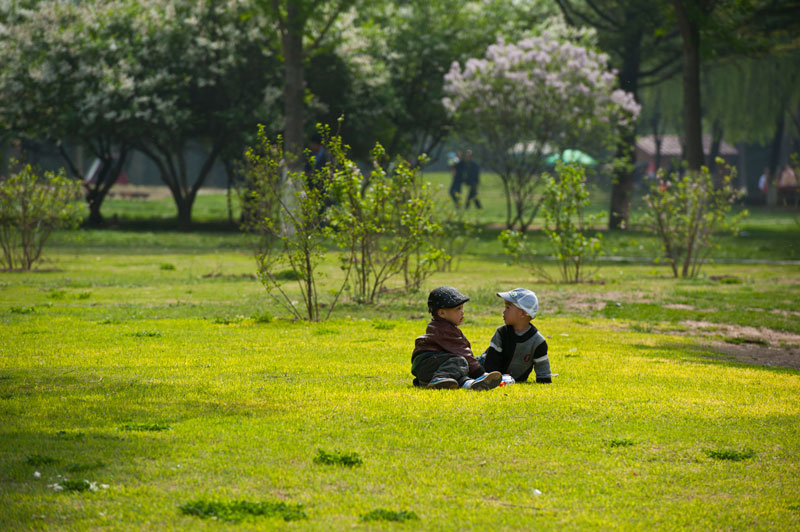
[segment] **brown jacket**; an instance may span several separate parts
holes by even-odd
[[[412,362],[417,355],[426,352],[449,353],[463,357],[469,363],[469,377],[476,377],[482,375],[484,371],[472,352],[470,343],[458,327],[443,319],[436,317],[427,325],[426,333],[415,340],[415,346],[412,356]]]

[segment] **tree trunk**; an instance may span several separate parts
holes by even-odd
[[[304,137],[304,92],[305,88],[303,46],[304,21],[296,3],[289,0],[287,8],[286,31],[282,38],[282,45],[284,56],[285,77],[284,98],[284,139],[286,152],[291,155],[291,160],[287,161],[290,170],[301,171],[304,165],[303,157]]]
[[[776,120],[775,131],[772,142],[771,143],[768,164],[769,176],[773,182],[777,181],[777,175],[782,141],[785,123],[785,113],[781,110]]]
[[[684,0],[673,0],[677,20],[683,43],[683,93],[684,115],[684,135],[685,155],[689,170],[698,171],[703,164],[700,76],[700,35],[698,23],[689,14]]]
[[[620,138],[617,148],[616,158],[625,159],[631,167],[618,170],[615,174],[611,195],[611,203],[609,217],[609,229],[626,229],[629,223],[630,209],[634,185],[635,145],[635,131],[631,128]]]
[[[184,196],[173,194],[178,210],[178,216],[177,220],[178,224],[178,229],[181,231],[189,231],[191,228],[191,217],[193,205],[196,195],[191,193]]]
[[[635,181],[634,176],[636,159],[635,150],[635,132],[632,127],[627,129],[620,138],[617,145],[616,158],[626,160],[627,165],[619,165],[615,173],[611,193],[611,202],[609,214],[609,229],[623,229],[628,228],[631,203]],[[640,74],[641,56],[640,58],[642,34],[640,30],[629,34],[628,42],[619,79],[620,85],[622,89],[633,94],[634,98],[638,101],[638,81]]]
[[[102,226],[104,220],[101,211],[102,202],[105,195],[101,195],[101,191],[95,188],[90,188],[87,192],[86,199],[89,209],[89,216],[87,221],[89,226],[96,227]]]

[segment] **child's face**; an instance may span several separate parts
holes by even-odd
[[[457,307],[444,309],[439,309],[437,312],[439,317],[447,321],[456,326],[460,325],[463,319],[464,313],[464,305],[462,304]]]
[[[503,313],[504,324],[519,327],[528,324],[530,321],[528,314],[518,307],[507,301],[505,301],[505,305]]]

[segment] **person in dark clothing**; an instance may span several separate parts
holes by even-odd
[[[469,187],[469,191],[465,205],[465,209],[469,208],[471,202],[474,202],[475,208],[482,209],[481,203],[477,196],[480,179],[480,167],[473,159],[472,151],[467,151],[465,155],[464,166],[464,183]]]
[[[452,178],[452,182],[449,190],[449,194],[457,208],[460,207],[460,199],[462,186],[465,180],[465,162],[461,155],[461,151],[454,155],[456,156],[450,158],[450,166]]]
[[[503,317],[505,325],[498,328],[492,338],[488,349],[478,359],[486,371],[496,371],[511,375],[517,383],[527,381],[531,372],[535,371],[536,383],[551,383],[553,375],[550,369],[547,341],[531,323],[538,311],[538,299],[532,291],[520,288],[507,292],[496,293],[506,302]]]
[[[447,389],[464,388],[476,390],[487,390],[498,386],[502,379],[500,372],[485,372],[473,354],[470,343],[458,327],[463,319],[463,305],[470,299],[451,286],[442,286],[431,291],[428,300],[428,308],[433,318],[426,328],[426,333],[415,340],[415,347],[412,354],[412,365],[411,372],[415,376],[414,385],[438,389]]]
[[[331,161],[331,156],[322,142],[322,137],[319,133],[315,133],[311,136],[310,143],[310,148],[311,156],[307,161],[305,167],[305,172],[308,185],[310,191],[318,191],[322,199],[318,214],[321,217],[326,209],[332,205],[333,201],[329,194],[329,182],[331,170],[328,166]]]

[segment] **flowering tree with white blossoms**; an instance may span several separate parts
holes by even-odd
[[[159,169],[163,181],[170,188],[178,210],[179,225],[189,226],[193,201],[215,162],[227,152],[240,154],[246,144],[243,132],[254,130],[256,122],[265,120],[270,105],[269,90],[278,67],[271,52],[274,26],[255,9],[251,0],[229,0],[222,2],[183,0],[124,0],[90,1],[51,0],[40,3],[0,3],[0,123],[17,134],[56,142],[75,141],[87,146],[102,163],[98,178],[87,190],[91,220],[100,221],[100,203],[117,178],[129,150],[138,149],[150,157]],[[205,159],[198,170],[190,167],[185,156],[189,143],[201,142]],[[73,175],[82,173],[62,149]]]
[[[485,57],[468,59],[463,68],[455,61],[446,76],[444,105],[454,117],[458,134],[471,145],[485,163],[500,175],[504,185],[507,207],[506,225],[510,229],[517,225],[523,232],[529,227],[540,203],[535,199],[547,153],[558,153],[567,148],[597,149],[612,147],[621,127],[631,127],[640,110],[631,94],[615,88],[616,76],[607,66],[608,56],[593,49],[553,35],[541,35],[524,39],[517,43],[507,43],[500,39],[486,50]]]

